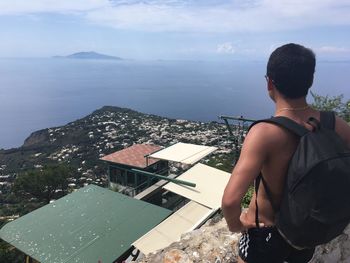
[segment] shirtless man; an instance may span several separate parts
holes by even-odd
[[[260,262],[295,262],[300,263],[309,261],[312,257],[314,249],[297,250],[289,245],[280,235],[275,226],[275,214],[262,183],[259,187],[257,200],[259,211],[258,215],[259,221],[259,227],[255,222],[255,205],[256,195],[254,194],[248,209],[243,212],[241,210],[241,201],[248,189],[260,172],[265,180],[270,190],[275,207],[279,207],[282,195],[284,182],[290,160],[298,144],[298,138],[290,132],[276,125],[262,122],[254,125],[245,138],[240,157],[234,169],[224,192],[222,203],[222,210],[230,231],[243,233],[239,245],[239,262],[255,263]],[[270,56],[267,67],[267,89],[270,97],[275,104],[275,116],[285,116],[311,130],[311,126],[306,123],[310,116],[320,120],[320,113],[307,105],[306,96],[312,84],[315,67],[315,55],[311,50],[297,44],[287,44],[276,49]],[[336,117],[335,130],[350,148],[350,127],[342,118]]]

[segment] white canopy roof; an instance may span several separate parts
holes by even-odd
[[[231,174],[200,163],[194,166],[190,169],[181,175],[176,178],[178,179],[191,182],[196,184],[196,187],[191,187],[179,184],[171,183],[166,184],[163,188],[194,201],[211,208],[216,209],[221,207],[221,201],[223,194],[225,188],[227,184]]]
[[[184,143],[179,142],[171,146],[159,151],[149,155],[149,157],[166,160],[178,162],[191,165],[197,162],[201,159],[215,151],[218,148],[207,146],[199,145]]]
[[[136,241],[132,244],[139,250],[146,255],[168,246],[172,243],[181,239],[181,235],[194,229],[207,219],[209,216],[217,210],[210,209],[202,205],[192,201],[191,201],[184,206],[158,225]]]

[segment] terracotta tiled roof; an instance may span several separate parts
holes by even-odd
[[[163,148],[161,147],[156,145],[142,144],[134,144],[134,145],[125,149],[116,152],[105,156],[100,159],[106,161],[122,164],[141,168],[145,168],[147,167],[145,155],[150,154],[159,150]],[[160,161],[157,159],[149,158],[148,161],[148,166],[155,163],[155,162]]]

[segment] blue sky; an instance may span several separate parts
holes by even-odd
[[[92,51],[133,59],[184,59],[207,60],[265,60],[274,48],[282,44],[290,42],[300,43],[313,49],[321,60],[350,60],[350,0],[247,0],[146,0],[142,1],[132,0],[29,0],[0,0],[0,57],[49,57],[55,55],[65,55],[80,51]]]

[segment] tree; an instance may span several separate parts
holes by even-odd
[[[13,189],[15,193],[20,194],[23,196],[28,195],[28,194],[42,201],[49,203],[50,201],[55,195],[56,190],[62,189],[62,196],[67,192],[68,186],[67,178],[71,176],[71,169],[64,165],[57,165],[55,166],[46,166],[40,170],[32,170],[18,176],[15,181]]]
[[[25,258],[24,254],[16,249],[12,246],[1,240],[0,241],[0,263],[10,263],[8,262],[15,263],[23,263],[25,259]]]
[[[350,100],[343,102],[344,95],[343,97],[343,95],[333,96],[334,97],[324,96],[318,95],[312,92],[311,92],[314,102],[312,103],[312,107],[318,110],[328,111],[332,111],[336,112],[339,117],[341,117],[348,122],[350,122]]]

